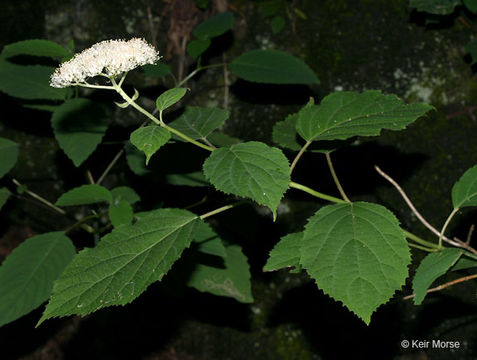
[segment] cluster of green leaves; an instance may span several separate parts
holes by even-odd
[[[0,325],[10,322],[27,313],[49,298],[49,302],[39,323],[50,318],[75,314],[85,315],[107,306],[127,304],[144,292],[151,283],[161,280],[174,267],[188,275],[184,285],[220,296],[228,296],[245,303],[253,302],[248,262],[239,245],[226,243],[204,219],[232,206],[228,205],[200,216],[186,209],[168,208],[140,211],[140,198],[133,188],[121,186],[110,189],[98,184],[88,184],[71,189],[59,197],[53,207],[89,206],[92,214],[63,231],[55,231],[30,238],[15,249],[0,268]],[[426,104],[405,104],[394,95],[385,95],[378,91],[331,93],[318,104],[311,102],[275,125],[272,138],[279,148],[262,142],[232,139],[218,131],[229,117],[227,110],[211,107],[185,106],[184,113],[170,122],[166,110],[186,98],[187,90],[177,85],[158,96],[155,103],[160,119],[145,111],[153,122],[134,130],[125,146],[132,171],[141,174],[151,171],[147,166],[152,156],[172,141],[187,141],[210,153],[202,164],[202,171],[188,174],[170,174],[167,179],[170,185],[213,187],[220,192],[247,199],[270,209],[275,220],[280,202],[290,187],[305,188],[291,180],[293,168],[303,152],[313,143],[319,148],[323,141],[348,139],[357,136],[377,136],[383,130],[401,130],[433,108]],[[381,205],[329,197],[335,204],[324,206],[309,218],[303,231],[286,235],[275,246],[264,269],[270,271],[288,267],[305,270],[324,292],[344,305],[368,324],[374,311],[393,296],[406,280],[411,257],[405,234],[392,212]],[[49,91],[48,82],[53,68],[18,65],[7,60],[17,55],[40,56],[65,59],[71,56],[71,51],[47,40],[29,40],[6,46],[0,57],[0,90],[26,100],[25,105],[52,112],[51,125],[59,146],[78,168],[100,144],[108,126],[108,109],[104,104],[76,96],[69,90]],[[319,80],[312,70],[298,58],[278,50],[253,50],[240,55],[228,65],[234,75],[244,80],[272,84],[318,84]],[[421,301],[432,282],[453,266],[465,267],[477,263],[460,257],[464,252],[458,249],[445,248],[426,257],[419,268],[414,281],[417,302]],[[234,14],[227,12],[210,18],[196,28],[186,51],[200,63],[200,57],[211,44],[210,40],[233,28]],[[89,220],[107,217],[112,230],[103,235],[95,247],[83,249],[76,254],[67,232]],[[454,210],[477,204],[477,170],[473,167],[453,188]],[[18,157],[19,145],[8,139],[0,139],[0,176],[4,176],[12,169]],[[170,74],[170,67],[160,64],[143,67],[144,75],[158,77]],[[140,96],[136,90],[133,96],[117,106],[126,108]],[[0,206],[8,199],[9,189],[0,187]],[[31,99],[48,101],[40,105],[27,103]],[[183,268],[179,258],[189,260],[189,266]],[[288,156],[298,151],[291,166]],[[31,77],[30,68],[38,73]]]
[[[477,14],[477,0],[410,0],[409,4],[418,11],[430,14],[430,16],[426,19],[426,23],[430,24],[439,22],[440,21],[439,17],[449,15],[455,12],[457,7],[462,7],[474,14]],[[477,40],[471,40],[465,47],[466,52],[470,54],[471,58],[471,65],[474,65],[477,61]]]

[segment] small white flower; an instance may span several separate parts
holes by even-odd
[[[122,40],[108,40],[97,43],[81,52],[77,54],[70,60],[61,64],[51,76],[50,86],[60,88],[80,84],[85,84],[87,78],[99,75],[105,75],[109,77],[114,77],[122,73],[127,72],[139,66],[147,64],[152,64],[160,59],[158,51],[144,40],[138,38],[134,38],[128,41]]]

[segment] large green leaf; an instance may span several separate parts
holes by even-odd
[[[342,301],[344,305],[362,319],[365,323],[369,324],[372,313],[382,304],[388,301],[396,290],[400,289],[409,273],[407,267],[410,263],[410,252],[403,232],[399,226],[399,222],[391,212],[381,205],[363,202],[356,203],[329,205],[322,208],[309,219],[305,229],[300,261],[311,277],[315,279],[319,288],[336,300]]]
[[[211,293],[215,295],[231,297],[240,302],[247,303],[254,302],[251,291],[250,272],[246,257],[242,252],[240,247],[236,245],[226,247],[225,268],[216,267],[205,264],[198,264],[188,279],[187,285],[195,288],[200,291]]]
[[[13,43],[5,46],[1,52],[0,57],[7,58],[19,55],[41,56],[46,57],[66,57],[70,55],[67,49],[56,43],[48,40],[38,39],[34,39],[30,40],[25,40]]]
[[[10,191],[6,188],[5,187],[1,187],[0,190],[0,210],[4,206],[8,199],[10,195]]]
[[[161,279],[170,269],[172,265],[181,255],[184,248],[189,247],[195,228],[197,216],[185,210],[177,209],[159,209],[152,215],[139,220],[133,225],[124,225],[117,228],[103,238],[95,248],[88,248],[77,254],[61,276],[55,283],[52,295],[43,315],[38,324],[49,318],[74,314],[85,315],[104,307],[116,305],[124,305],[130,302],[140,295],[150,284]]]
[[[435,280],[449,270],[457,261],[463,252],[463,249],[451,248],[444,248],[442,251],[431,253],[424,258],[417,269],[413,280],[414,302],[417,305],[421,304],[426,295],[426,292],[433,282]]]
[[[460,208],[470,206],[477,206],[477,165],[476,165],[465,172],[462,176],[454,185],[452,189],[452,201],[455,208]]]
[[[0,137],[0,178],[7,174],[15,164],[17,160],[19,149],[18,144],[8,139]]]
[[[71,206],[92,204],[94,203],[103,202],[112,203],[112,195],[110,191],[104,187],[100,185],[94,184],[88,184],[72,189],[60,196],[56,203],[57,206]]]
[[[455,6],[460,5],[460,0],[410,0],[409,6],[416,8],[419,11],[427,12],[431,14],[440,15],[447,15],[451,14],[454,10]]]
[[[233,28],[234,22],[234,15],[229,10],[211,17],[200,24],[192,31],[193,35],[200,39],[205,40],[213,38],[221,35],[227,31]]]
[[[228,111],[213,107],[204,108],[204,107],[187,106],[183,114],[174,121],[169,124],[172,127],[188,136],[194,140],[206,138],[212,131],[223,125],[225,121],[229,116]]]
[[[297,130],[301,137],[308,141],[315,140],[343,140],[357,135],[366,136],[379,135],[382,129],[398,130],[403,129],[409,124],[433,108],[432,106],[422,103],[404,104],[396,95],[385,95],[376,90],[370,90],[362,93],[352,92],[338,92],[330,94],[323,99],[320,105],[309,105],[300,110],[297,123]]]
[[[278,205],[288,187],[290,180],[288,160],[280,150],[276,148],[270,147],[260,142],[246,142],[215,150],[211,154],[204,163],[203,167],[205,175],[218,190],[240,196],[251,198],[259,204],[264,205],[270,208],[275,219]]]
[[[200,39],[195,39],[191,41],[190,41],[187,46],[187,52],[190,56],[194,58],[197,58],[201,55],[208,49],[211,44],[211,40],[207,39],[204,40]]]
[[[53,283],[59,276],[73,257],[75,249],[69,238],[65,236],[63,232],[51,232],[35,236],[27,240],[17,247],[6,259],[0,268],[0,326],[15,320],[41,305],[49,297],[53,287]]]
[[[65,99],[68,89],[64,88],[54,88],[49,85],[51,75],[55,69],[51,67],[36,65],[17,65],[1,59],[0,62],[0,90],[11,96],[23,99],[42,99],[61,100]]]
[[[304,238],[304,232],[298,232],[289,234],[281,238],[280,240],[270,252],[269,257],[265,266],[264,267],[263,271],[273,271],[278,270],[284,268],[288,268],[292,267],[299,268],[300,266],[300,250],[302,246],[303,236]]]
[[[167,90],[160,95],[156,100],[156,105],[157,109],[161,112],[181,100],[181,99],[185,94],[187,90],[186,88],[174,88]]]
[[[204,220],[200,220],[196,229],[194,236],[193,241],[198,244],[198,251],[207,254],[217,256],[224,258],[226,257],[226,252],[225,248],[221,239]]]
[[[139,150],[144,152],[146,156],[146,165],[148,164],[151,157],[154,154],[158,151],[160,147],[167,143],[171,135],[167,129],[157,125],[152,125],[150,126],[142,127],[138,129],[131,133],[130,140],[132,144],[136,146]]]
[[[302,146],[298,143],[297,138],[296,124],[298,119],[298,113],[288,115],[286,119],[278,122],[274,125],[273,130],[272,137],[274,142],[284,148],[287,148],[296,151],[300,150]]]
[[[252,50],[241,55],[230,63],[230,70],[237,76],[248,81],[263,83],[282,84],[313,84],[320,82],[312,70],[303,62],[299,59],[285,52],[274,50]]]
[[[80,166],[93,152],[101,141],[108,127],[108,118],[102,105],[91,100],[78,98],[69,99],[56,108],[51,119],[52,127],[59,145],[65,153],[73,162],[75,166]]]

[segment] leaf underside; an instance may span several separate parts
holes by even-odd
[[[280,240],[270,252],[269,258],[263,270],[266,271],[271,271],[278,270],[284,268],[288,268],[293,267],[298,268],[300,263],[300,251],[302,244],[304,233],[302,232],[288,234],[280,239]]]
[[[462,176],[454,185],[452,189],[452,201],[455,208],[460,208],[470,206],[477,206],[477,165],[476,165],[465,172]]]

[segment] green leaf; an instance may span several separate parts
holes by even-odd
[[[120,186],[111,190],[111,194],[113,199],[112,203],[117,205],[120,201],[124,200],[130,204],[133,204],[141,200],[139,196],[134,189],[131,188],[126,186]]]
[[[454,208],[459,208],[477,205],[477,165],[476,165],[465,172],[462,176],[454,185],[452,189],[452,200]]]
[[[470,54],[471,58],[471,65],[475,65],[473,64],[477,63],[477,40],[473,40],[469,42],[465,47],[466,52]]]
[[[70,55],[69,51],[64,48],[60,45],[54,42],[48,40],[36,39],[31,40],[26,40],[13,43],[5,46],[1,52],[0,57],[7,58],[19,55],[41,56],[44,57],[65,57]]]
[[[227,256],[225,248],[221,239],[204,220],[199,220],[194,236],[193,241],[199,244],[198,251],[207,254],[217,256],[224,258]]]
[[[23,99],[42,99],[61,100],[65,99],[68,89],[64,88],[54,88],[49,85],[51,75],[55,69],[51,67],[36,65],[17,65],[4,60],[0,60],[0,90],[11,96]]]
[[[136,130],[131,134],[130,139],[131,143],[136,146],[139,150],[144,152],[146,156],[146,165],[148,164],[151,157],[154,154],[158,151],[160,147],[167,143],[170,138],[170,134],[168,130],[160,126],[154,125],[143,127]]]
[[[462,0],[464,4],[467,8],[469,10],[473,13],[476,14],[477,12],[477,0]]]
[[[466,269],[473,268],[477,267],[477,261],[473,259],[471,259],[463,256],[461,257],[460,257],[456,263],[450,270],[451,271],[455,271],[462,270]]]
[[[442,251],[431,253],[424,258],[417,269],[413,281],[413,290],[415,295],[414,300],[415,305],[420,305],[426,296],[426,292],[433,282],[439,277],[447,272],[457,261],[463,252],[463,250],[455,248],[444,248]]]
[[[0,209],[4,206],[8,199],[10,195],[10,191],[7,188],[3,187],[1,188],[0,189]]]
[[[272,32],[273,34],[277,34],[281,32],[284,28],[286,23],[284,18],[281,16],[275,16],[271,21],[271,26]]]
[[[8,139],[0,137],[0,178],[6,174],[12,169],[15,164],[17,160],[19,149],[18,144]]]
[[[274,50],[252,50],[241,55],[230,63],[230,70],[238,77],[248,81],[263,83],[280,84],[318,84],[319,80],[312,70],[303,62],[299,59],[285,52]]]
[[[143,65],[140,69],[143,71],[146,76],[151,77],[163,77],[172,73],[172,71],[169,65],[162,63],[159,63],[155,64],[149,64]]]
[[[242,303],[252,303],[253,299],[251,291],[250,272],[246,257],[242,252],[240,246],[234,245],[226,248],[225,268],[219,268],[204,264],[198,264],[188,280],[187,285],[193,287],[202,292],[208,292],[215,295],[231,297]]]
[[[72,189],[60,196],[55,205],[60,206],[71,206],[84,205],[102,202],[112,203],[112,195],[110,191],[104,187],[100,185],[94,184],[89,184],[87,185],[83,185]]]
[[[212,185],[207,180],[204,175],[202,171],[194,172],[183,174],[170,174],[166,175],[166,182],[171,185],[188,186],[198,186],[202,187]]]
[[[151,170],[146,167],[146,161],[145,163],[146,158],[144,153],[140,151],[134,146],[129,142],[125,145],[126,153],[126,158],[128,165],[132,172],[139,176],[143,176],[151,173]]]
[[[23,104],[22,106],[25,108],[32,109],[36,110],[49,112],[53,112],[57,109],[58,105],[40,104]]]
[[[167,90],[160,95],[157,99],[156,101],[156,105],[157,109],[161,112],[167,108],[173,105],[179,101],[185,94],[187,90],[186,88],[174,88]]]
[[[109,217],[113,226],[115,228],[121,225],[131,225],[133,218],[133,211],[131,205],[125,200],[121,200],[118,204],[111,203],[109,209]]]
[[[108,126],[108,119],[104,107],[100,104],[87,99],[77,98],[69,99],[59,106],[53,113],[51,120],[51,124],[56,138],[60,146],[65,153],[73,162],[76,167],[80,166],[94,151],[101,142]]]
[[[408,275],[408,266],[410,262],[410,252],[403,232],[399,226],[399,222],[391,212],[381,205],[363,202],[329,205],[322,208],[309,219],[305,229],[300,262],[312,278],[316,280],[318,287],[337,301],[342,301],[345,306],[368,324],[372,313],[382,304],[388,301],[396,290],[400,289]]]
[[[298,118],[298,113],[288,115],[286,119],[278,122],[274,124],[272,138],[275,143],[284,148],[287,148],[295,151],[299,151],[302,146],[298,143],[297,139],[297,135],[296,126]]]
[[[205,161],[203,166],[204,174],[217,189],[226,193],[251,198],[259,204],[269,207],[273,214],[274,220],[276,217],[276,210],[280,201],[288,187],[290,180],[288,160],[280,150],[276,148],[270,147],[260,142],[246,142],[215,150],[211,154]]]
[[[217,132],[213,132],[208,136],[208,140],[214,144],[215,146],[220,147],[228,146],[236,144],[243,142],[242,140],[228,135],[223,133]]]
[[[189,246],[195,230],[197,216],[185,210],[177,209],[154,210],[154,214],[137,221],[134,225],[124,225],[114,229],[111,233],[103,237],[95,248],[87,248],[77,254],[54,285],[53,293],[43,315],[38,324],[49,318],[75,314],[85,315],[107,306],[124,305],[130,302],[140,295],[152,283],[160,280],[170,269],[172,265],[181,255],[183,250]]]
[[[403,129],[409,124],[432,109],[430,105],[422,103],[404,104],[396,95],[383,95],[380,91],[370,90],[362,93],[350,92],[338,92],[330,94],[323,99],[320,105],[311,105],[305,107],[298,113],[297,130],[301,137],[308,141],[331,140],[343,140],[355,136],[372,136],[379,135],[382,129],[397,130]]]
[[[228,119],[229,115],[228,111],[219,108],[211,107],[203,108],[205,107],[186,106],[184,113],[168,125],[188,136],[194,140],[206,138],[212,131],[223,125],[226,119]]]
[[[221,35],[227,31],[233,28],[234,22],[234,15],[229,10],[211,17],[200,24],[192,31],[193,35],[200,39],[205,40],[213,38]]]
[[[198,58],[201,55],[209,48],[211,44],[211,40],[207,39],[203,40],[199,39],[194,39],[189,42],[187,46],[187,52],[190,56],[194,58]]]
[[[196,3],[197,8],[204,10],[209,6],[210,2],[210,0],[195,0],[195,5]]]
[[[460,0],[410,0],[409,5],[417,9],[417,11],[421,11],[437,15],[447,15],[451,14],[454,10],[455,6],[460,5]]]
[[[273,0],[270,0],[266,1],[262,1],[258,3],[260,10],[262,16],[266,18],[266,17],[270,17],[277,14],[279,12],[283,10],[283,5],[284,4],[279,1]]]
[[[273,271],[278,270],[284,268],[291,268],[289,267],[300,268],[300,248],[301,250],[304,234],[304,232],[298,232],[289,234],[281,238],[280,240],[270,252],[269,257],[263,271]]]
[[[21,244],[7,257],[0,268],[0,326],[13,321],[28,313],[42,304],[49,297],[53,287],[53,283],[60,275],[73,257],[75,249],[69,238],[65,236],[63,232],[50,232],[32,237]]]

